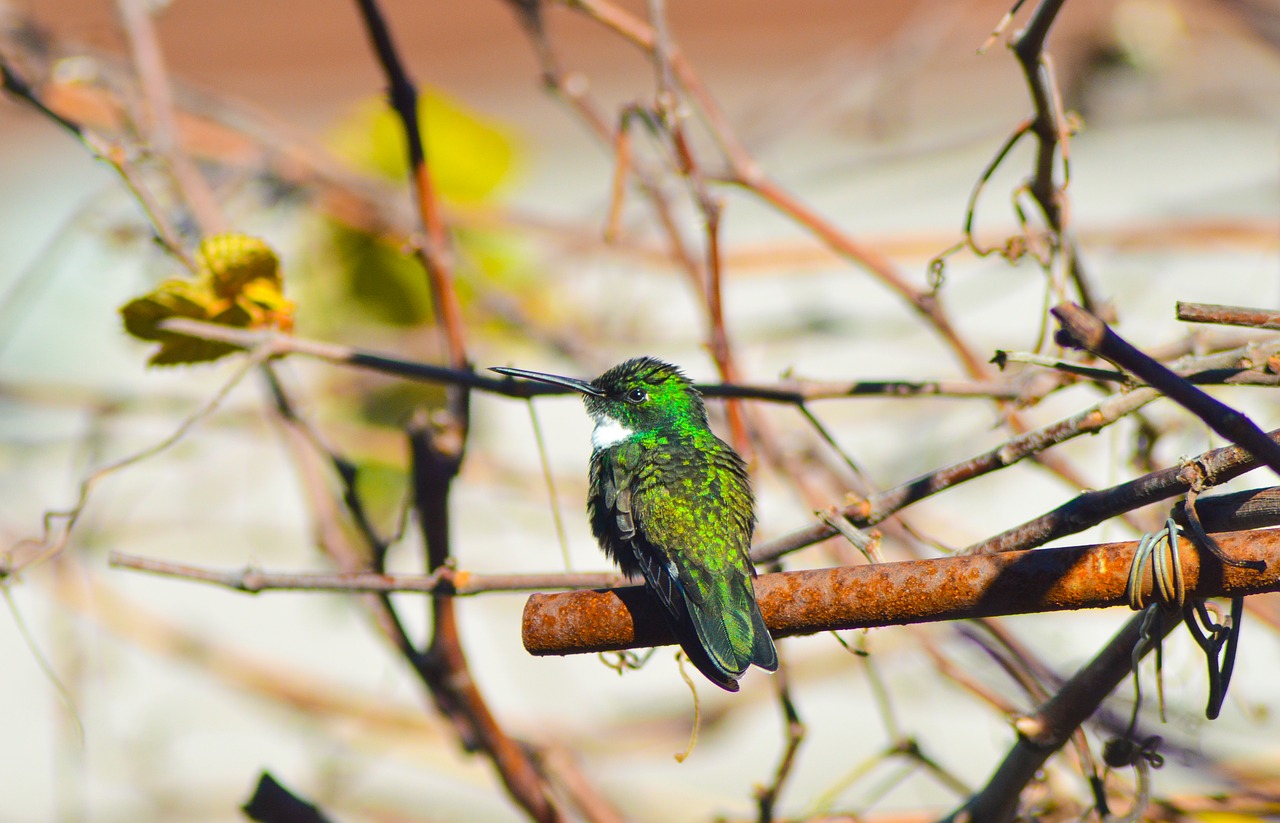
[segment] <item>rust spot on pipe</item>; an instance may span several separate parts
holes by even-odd
[[[967,618],[1124,605],[1127,580],[1137,542],[1127,542],[982,555],[975,555],[761,575],[755,583],[764,620],[775,637],[839,630]],[[615,589],[532,595],[524,606],[523,639],[526,650],[535,655],[556,655],[610,651],[675,643],[659,607],[641,585]],[[1187,539],[1180,540],[1180,555],[1188,596],[1232,596],[1280,590],[1280,531],[1265,530],[1214,535],[1230,556],[1264,559],[1268,568],[1262,572],[1222,567],[1212,555],[1203,560]],[[1151,591],[1151,572],[1147,570],[1143,592]]]

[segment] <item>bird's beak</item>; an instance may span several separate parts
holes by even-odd
[[[507,376],[523,378],[549,384],[564,386],[585,394],[598,397],[605,396],[603,392],[589,382],[574,378],[507,367],[491,367],[490,370]]]

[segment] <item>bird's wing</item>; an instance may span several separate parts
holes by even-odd
[[[667,466],[665,482],[646,484],[643,473],[640,477],[638,497],[633,508],[638,537],[633,541],[638,556],[652,567],[645,575],[658,589],[667,588],[671,600],[680,599],[679,610],[687,615],[687,628],[722,677],[737,679],[756,658],[756,607],[745,547],[749,541],[753,504],[744,478],[707,471],[708,466],[699,463],[700,457],[690,457],[686,466]]]

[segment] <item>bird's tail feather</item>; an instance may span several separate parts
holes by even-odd
[[[705,602],[690,596],[686,587],[685,610],[698,646],[720,676],[709,678],[722,685],[721,680],[730,678],[735,682],[753,664],[774,672],[778,665],[776,650],[754,597],[750,577],[733,583],[742,586],[741,590],[728,592],[724,603],[712,598]],[[681,644],[688,653],[691,644],[685,643],[682,638]]]
[[[775,649],[756,602],[750,577],[730,582],[727,588],[716,590],[716,581],[685,579],[657,552],[636,551],[636,558],[651,592],[657,595],[679,644],[694,665],[712,682],[729,691],[738,691],[738,680],[753,663],[769,671],[776,671],[778,663]],[[685,574],[692,574],[694,570],[686,569]]]

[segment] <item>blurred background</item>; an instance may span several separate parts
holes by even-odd
[[[153,348],[124,334],[117,308],[182,271],[154,242],[147,215],[117,173],[55,123],[9,96],[0,103],[0,541],[7,611],[0,621],[0,821],[236,821],[262,769],[343,820],[522,820],[485,760],[467,754],[355,597],[318,593],[240,593],[107,567],[110,551],[225,569],[320,570],[333,566],[316,543],[337,483],[298,455],[259,380],[244,379],[174,446],[97,481],[64,548],[38,546],[45,514],[70,508],[89,473],[164,440],[237,374],[240,357],[205,365],[147,368]],[[614,130],[628,106],[651,105],[661,81],[650,58],[583,9],[549,4],[543,21],[562,83],[555,91],[513,4],[384,2],[388,25],[425,97],[428,147],[452,231],[471,361],[587,376],[641,352],[678,362],[698,381],[718,382],[703,296],[635,182],[610,227],[617,153],[594,129]],[[1070,145],[1069,220],[1093,283],[1132,342],[1153,348],[1188,336],[1172,314],[1176,300],[1275,307],[1280,289],[1280,5],[1260,0],[1070,0],[1047,42],[1057,86],[1077,128]],[[1009,41],[1029,9],[979,55],[1008,6],[997,1],[666,3],[669,36],[722,110],[726,127],[765,174],[830,225],[882,256],[918,291],[934,286],[929,262],[962,240],[969,194],[1004,141],[1034,110]],[[298,335],[440,362],[429,293],[408,249],[416,224],[383,81],[353,2],[176,1],[149,4],[184,150],[197,160],[227,227],[266,239],[279,255]],[[531,658],[519,644],[522,594],[494,593],[460,601],[463,641],[477,682],[508,732],[535,741],[631,820],[757,819],[753,790],[773,781],[787,734],[772,678],[754,671],[734,696],[700,682],[701,734],[683,763],[695,711],[669,647],[621,677],[595,657]],[[944,671],[959,670],[1023,711],[1034,704],[992,660],[978,630],[943,625],[788,639],[781,644],[805,737],[777,802],[780,819],[853,814],[869,820],[934,819],[981,785],[1015,738],[999,706]],[[742,382],[967,378],[964,364],[901,296],[745,187],[730,185],[714,133],[699,129],[692,147],[723,208],[724,319]],[[544,399],[534,404],[555,489],[545,480],[529,404],[481,393],[472,399],[472,441],[451,501],[458,567],[481,573],[607,570],[582,515],[591,426],[576,400]],[[978,398],[854,398],[813,404],[857,474],[792,408],[751,406],[752,421],[800,472],[756,458],[762,540],[794,531],[860,486],[891,487],[1007,440],[1006,412]],[[0,51],[53,109],[118,146],[180,238],[192,242],[205,226],[143,141],[150,123],[120,2],[31,0],[0,5]],[[1277,632],[1251,618],[1223,717],[1205,721],[1203,659],[1183,631],[1172,635],[1163,661],[1170,722],[1145,707],[1152,731],[1174,741],[1155,793],[1184,800],[1280,782]],[[1023,464],[914,505],[903,517],[915,548],[886,540],[887,560],[964,547],[1069,500],[1082,486],[1105,487],[1221,443],[1176,407],[1155,405],[1141,427],[1130,421],[1061,448],[1080,484]],[[441,390],[292,357],[278,366],[305,419],[356,466],[376,528],[396,532],[407,484],[403,425],[415,409],[440,407]],[[961,251],[946,258],[940,292],[961,337],[981,358],[1042,345],[1052,266]],[[1065,677],[1084,664],[1130,615],[1112,611],[1007,618],[999,625]],[[977,240],[996,247],[1019,232],[1016,190],[1032,169],[1033,148],[1023,140],[990,177],[975,218]],[[654,133],[634,119],[629,134],[695,261],[702,253],[702,216]],[[1088,802],[1088,787],[1064,754],[1036,790],[1077,820]],[[1026,410],[1033,426],[1055,421],[1097,400],[1089,386],[1073,386]],[[1265,388],[1221,392],[1271,430],[1277,415]],[[788,559],[788,568],[863,561],[831,540]],[[389,556],[392,570],[421,571],[422,549],[411,528]],[[1108,523],[1062,542],[1135,539],[1125,524]],[[427,631],[419,596],[395,596],[413,634]],[[648,20],[649,3],[618,2],[625,19]],[[1113,709],[1127,718],[1131,689],[1123,687]],[[915,741],[927,757],[902,757],[903,741]]]

